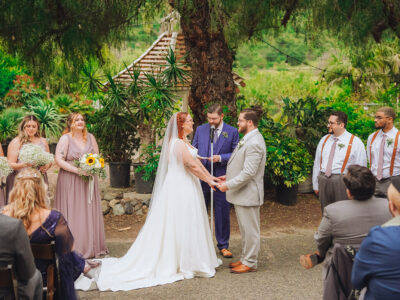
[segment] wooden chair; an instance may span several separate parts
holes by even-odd
[[[47,269],[47,286],[43,288],[43,292],[46,293],[46,300],[53,300],[56,291],[60,292],[60,280],[58,268],[58,261],[55,250],[55,242],[53,241],[49,244],[37,244],[31,243],[31,247],[34,258],[36,259],[49,261],[50,263]]]
[[[12,264],[10,264],[5,267],[0,267],[0,289],[2,289],[10,291],[9,295],[6,296],[5,299],[18,299],[17,282],[15,275],[14,269]]]

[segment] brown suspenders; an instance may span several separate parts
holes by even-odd
[[[400,132],[399,130],[396,135],[394,146],[392,154],[391,162],[390,167],[390,176],[394,175],[393,174],[395,158],[396,156],[398,143]]]
[[[396,156],[398,144],[399,137],[400,135],[400,131],[398,131],[395,138],[395,141],[392,154],[390,168],[390,176],[393,176],[394,166],[394,164]],[[370,168],[372,168],[372,144],[374,141],[379,131],[376,131],[372,137],[370,145]]]
[[[348,145],[346,154],[345,159],[342,166],[341,173],[343,174],[345,169],[350,156],[352,145],[353,141],[355,136],[353,134],[350,139],[349,145]]]
[[[347,165],[351,153],[352,145],[353,141],[355,136],[353,134],[350,139],[345,158],[341,169],[341,173],[343,174]],[[330,138],[331,134],[328,134],[328,135],[325,139],[322,146],[321,152],[320,165],[320,169],[322,169],[322,155],[324,147],[328,139]]]

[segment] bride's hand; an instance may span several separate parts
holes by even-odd
[[[207,180],[208,185],[215,191],[216,191],[216,186],[219,184],[212,179],[214,178],[211,178],[208,182]]]

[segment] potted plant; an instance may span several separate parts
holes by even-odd
[[[274,185],[277,193],[277,201],[282,204],[287,205],[295,205],[297,202],[297,192],[298,184],[306,180],[309,174],[313,164],[312,157],[304,146],[296,139],[281,135],[276,136],[271,136],[266,139],[267,151],[266,170],[266,174]]]
[[[135,180],[135,188],[137,193],[142,193],[144,194],[153,192],[152,190],[158,166],[161,150],[161,146],[157,146],[155,143],[151,143],[146,147],[140,156],[140,160],[144,163],[138,163],[134,164]]]
[[[306,147],[297,139],[289,136],[285,129],[284,125],[274,122],[267,114],[260,120],[259,129],[265,140],[267,149],[266,158],[265,178],[272,183],[276,191],[276,201],[285,205],[295,205],[297,202],[297,192],[298,184],[306,180],[313,164],[312,156],[308,152]]]
[[[283,103],[282,114],[280,119],[280,123],[284,124],[284,130],[290,137],[298,139],[306,148],[312,157],[314,158],[316,149],[321,138],[327,131],[326,121],[332,108],[328,107],[324,107],[321,100],[308,96],[309,97],[292,100],[287,97],[282,99]],[[299,184],[299,192],[304,193],[313,193],[312,182],[312,174],[310,173],[305,181]]]
[[[110,176],[110,183],[111,187],[129,187],[130,183],[130,175],[131,157],[139,147],[139,139],[136,138],[137,130],[137,122],[129,113],[126,108],[127,96],[126,87],[121,84],[117,83],[109,76],[110,86],[106,93],[104,98],[100,100],[101,108],[90,118],[91,128],[98,142],[101,153],[109,164]]]

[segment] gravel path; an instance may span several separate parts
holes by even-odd
[[[254,299],[305,299],[310,300],[322,298],[322,288],[321,265],[309,270],[303,269],[298,262],[300,255],[314,251],[315,244],[313,238],[313,230],[296,230],[291,233],[278,232],[263,236],[259,260],[259,267],[257,272],[244,274],[233,274],[229,272],[228,264],[237,259],[224,259],[223,265],[219,267],[214,278],[195,278],[166,285],[124,292],[100,292],[96,291],[84,292],[78,292],[80,299],[177,299],[181,300],[192,299],[243,299],[247,300]],[[109,240],[108,244],[111,256],[120,256],[124,254],[131,244],[125,241]],[[230,249],[236,256],[240,254],[241,243],[240,236],[232,236]]]

